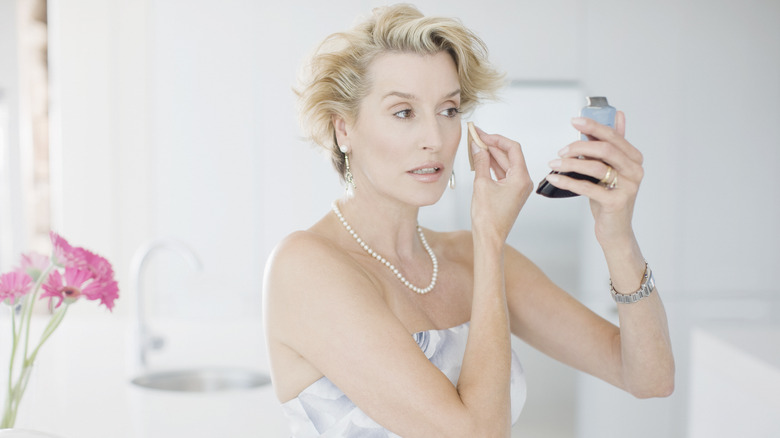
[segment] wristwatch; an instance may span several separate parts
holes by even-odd
[[[642,282],[638,290],[631,294],[623,294],[619,293],[615,290],[611,280],[610,281],[610,288],[611,294],[615,302],[621,304],[632,304],[637,302],[646,297],[648,297],[655,288],[653,273],[646,262],[646,267],[642,278]]]

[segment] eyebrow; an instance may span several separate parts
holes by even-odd
[[[414,100],[418,99],[412,94],[402,92],[398,91],[392,91],[383,96],[382,100],[392,96],[396,96],[405,99],[410,100]],[[446,99],[453,97],[460,94],[462,90],[458,89],[450,93],[443,97]]]

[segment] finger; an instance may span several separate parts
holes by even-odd
[[[501,148],[497,146],[491,146],[489,149],[491,156],[496,162],[499,165],[505,170],[509,168],[511,164],[510,165],[510,160],[507,152]]]
[[[598,164],[594,166],[593,162],[611,166],[624,175],[635,181],[639,181],[643,176],[642,165],[632,160],[620,149],[610,143],[599,141],[578,141],[569,145],[560,152],[561,162],[561,167],[568,171],[574,171],[578,173],[591,174],[590,172],[596,172],[602,169]],[[598,174],[594,174],[593,177],[600,178]]]
[[[618,129],[625,131],[625,117],[621,115],[620,125],[617,124],[619,120],[616,114],[616,123],[617,129],[614,129],[590,119],[582,117],[577,117],[572,119],[572,125],[583,134],[600,141],[606,142],[614,145],[622,151],[632,160],[641,164],[643,159],[642,154],[630,143],[625,139],[623,135]]]
[[[615,119],[615,128],[617,131],[621,136],[625,137],[625,129],[626,125],[625,114],[621,111],[617,111]]]
[[[502,160],[498,159],[497,154],[494,154],[497,148],[491,148],[489,151],[491,156],[490,163],[490,167],[497,180],[498,179],[502,179],[506,177],[506,171],[509,167],[508,163],[508,159],[504,156]],[[500,164],[503,160],[507,164]]]
[[[533,183],[531,182],[522,148],[519,143],[498,134],[488,134],[475,126],[475,130],[483,141],[488,145],[491,156],[495,158],[494,163],[500,166],[500,170],[494,167],[493,169],[497,179],[510,179],[515,183],[521,185],[531,184],[528,187],[532,190]]]
[[[522,150],[521,145],[517,142],[498,134],[488,134],[476,127],[476,129],[481,138],[491,149],[491,153],[495,156],[502,167],[506,170],[513,166],[525,166],[525,159]],[[504,152],[500,154],[496,149]]]
[[[498,178],[503,178],[507,170],[511,167],[511,163],[508,155],[505,151],[500,148],[496,146],[489,146],[488,152],[489,152],[491,159],[491,169],[493,169],[495,173]]]
[[[559,172],[574,172],[594,178],[598,181],[605,180],[609,180],[618,170],[600,160],[576,159],[556,159],[549,163],[550,168]]]
[[[478,144],[472,143],[472,158],[474,165],[475,175],[475,179],[485,178],[492,179],[490,173],[490,156],[489,152],[481,148]]]
[[[510,162],[509,158],[504,150],[496,146],[497,136],[492,136],[486,133],[478,127],[474,126],[474,132],[488,149],[490,157],[490,166],[496,179],[504,179],[506,175],[506,171],[510,168]]]
[[[480,129],[481,128],[476,127],[476,130],[479,134],[481,139],[489,146],[494,146],[506,152],[508,152],[511,148],[515,147],[520,146],[518,143],[510,139],[499,134],[489,134]]]
[[[602,203],[611,197],[622,196],[636,192],[636,185],[618,176],[617,184],[615,188],[609,189],[602,185],[583,180],[572,178],[562,174],[550,174],[545,178],[553,185],[561,189],[570,191]]]

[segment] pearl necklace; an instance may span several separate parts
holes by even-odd
[[[432,249],[428,244],[426,239],[420,226],[418,224],[417,229],[421,243],[430,256],[432,262],[433,268],[432,278],[429,285],[425,288],[418,287],[409,282],[397,268],[393,264],[368,246],[351,227],[343,216],[335,201],[332,206],[332,208],[344,227],[356,241],[368,254],[388,268],[399,280],[403,284],[413,291],[421,295],[430,292],[435,286],[437,280],[438,270],[438,261]]]

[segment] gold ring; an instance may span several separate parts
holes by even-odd
[[[610,178],[613,172],[613,168],[609,165],[607,163],[607,170],[605,176],[600,180],[598,184],[603,186],[606,187],[610,184]]]
[[[616,189],[618,180],[618,175],[619,174],[615,173],[614,178],[604,187],[608,190]]]

